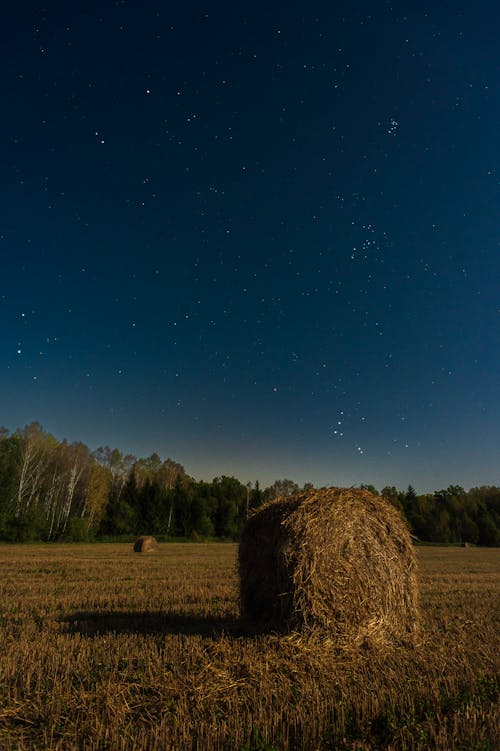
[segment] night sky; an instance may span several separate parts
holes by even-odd
[[[10,4],[1,24],[0,422],[12,431],[36,419],[59,439],[82,440],[93,449],[104,444],[143,456],[156,452],[180,462],[198,480],[226,474],[265,485],[280,477],[318,484],[414,485],[419,492],[455,485],[500,484],[499,181],[500,126],[498,44],[500,13],[493,2],[400,3],[396,2],[153,3],[129,2]]]

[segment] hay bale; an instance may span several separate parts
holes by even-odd
[[[242,616],[251,623],[274,627],[280,630],[307,629],[326,632],[340,640],[344,637],[359,643],[370,641],[405,640],[415,635],[418,617],[418,605],[415,555],[406,523],[397,510],[384,499],[365,490],[329,488],[276,499],[264,505],[249,518],[242,532],[239,550],[240,605]]]
[[[149,553],[157,551],[158,547],[158,544],[156,540],[153,536],[141,536],[134,542],[134,552],[145,553]]]

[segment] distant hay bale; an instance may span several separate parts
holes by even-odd
[[[365,490],[328,488],[276,499],[264,505],[249,518],[242,532],[238,557],[240,585],[240,605],[242,616],[251,623],[274,627],[280,630],[305,629],[325,632],[341,641],[346,637],[349,642],[364,643],[409,640],[416,632],[418,617],[418,599],[415,555],[406,523],[396,509],[385,499]]]
[[[156,540],[153,536],[141,536],[134,542],[134,552],[145,553],[149,553],[157,551],[158,547],[158,544]]]

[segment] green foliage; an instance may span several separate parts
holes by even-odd
[[[266,501],[281,496],[290,496],[300,490],[299,486],[294,481],[285,478],[281,480],[277,480],[269,487],[264,492],[264,497]]]
[[[361,488],[369,491],[375,494],[375,495],[379,495],[379,494],[376,488],[371,484],[361,484],[360,487]]]
[[[91,542],[94,538],[93,532],[89,527],[88,521],[86,519],[79,517],[72,517],[69,524],[69,528],[67,536],[67,539],[72,542]]]
[[[80,540],[153,534],[157,536],[190,539],[237,539],[249,514],[264,502],[281,495],[291,495],[301,489],[291,479],[279,479],[263,490],[257,482],[244,484],[234,477],[218,476],[211,482],[197,481],[187,475],[182,465],[169,458],[163,462],[156,452],[145,458],[137,458],[106,446],[91,453],[83,443],[59,442],[35,422],[11,435],[7,429],[0,427],[0,540],[23,541],[63,539]],[[419,540],[439,544],[458,544],[466,542],[486,546],[500,546],[500,488],[491,486],[475,487],[466,492],[462,487],[453,485],[433,493],[418,495],[410,484],[405,492],[387,484],[380,494],[404,514],[412,532]],[[367,484],[362,487],[377,493],[373,485]],[[303,491],[312,489],[312,483],[305,483]]]
[[[405,494],[397,490],[396,486],[385,486],[381,492],[381,496],[387,500],[400,511],[404,513],[403,503],[404,497],[405,499]]]
[[[20,452],[21,442],[18,436],[8,436],[7,431],[0,427],[0,513],[8,511],[15,492],[15,487],[18,461]]]
[[[5,518],[2,531],[2,537],[5,541],[19,543],[32,542],[47,539],[48,535],[48,526],[47,521],[39,509],[34,507],[18,516],[11,515]]]
[[[112,493],[108,501],[106,508],[105,513],[99,528],[99,535],[106,535],[111,536],[129,534],[134,532],[136,527],[136,513],[132,505],[128,502],[126,498],[115,493]]]

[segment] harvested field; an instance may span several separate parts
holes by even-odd
[[[130,544],[88,545],[0,546],[0,748],[4,751],[44,749],[63,751],[198,749],[202,750],[341,749],[471,749],[495,751],[500,737],[498,720],[500,551],[491,549],[461,548],[419,548],[422,625],[421,644],[415,648],[342,650],[329,639],[303,639],[297,635],[245,632],[238,619],[238,586],[235,544],[160,544],[156,556],[135,556]]]

